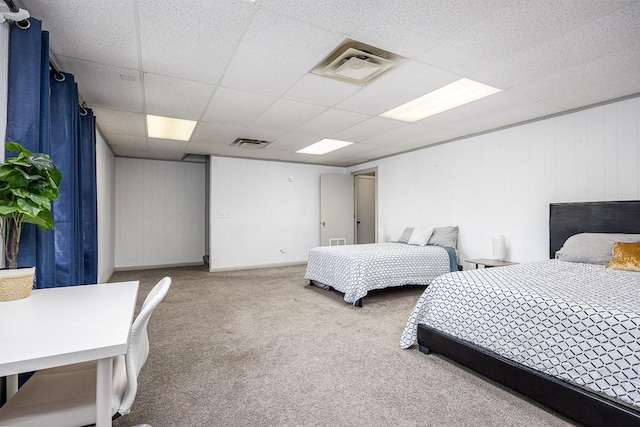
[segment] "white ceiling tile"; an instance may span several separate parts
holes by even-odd
[[[333,135],[333,138],[342,140],[358,142],[407,125],[406,122],[375,116]]]
[[[473,73],[485,67],[525,48],[540,44],[624,6],[622,2],[571,0],[562,1],[544,0],[520,0],[510,2],[509,7],[499,10],[488,18],[466,29],[420,56],[419,60],[462,74]]]
[[[605,101],[626,95],[640,92],[640,50],[626,50],[613,53],[562,71],[553,75],[517,86],[511,89],[516,92],[527,94],[549,103],[570,109]]]
[[[133,148],[121,146],[119,147],[113,147],[113,153],[118,157],[143,158],[150,158],[149,152],[142,150],[136,149],[134,146]]]
[[[97,125],[103,133],[107,133],[128,134],[134,136],[146,137],[145,118],[144,114],[138,113],[132,113],[116,110],[107,109],[96,107],[92,107],[96,119]]]
[[[242,1],[218,1],[214,2],[198,0],[182,0],[178,2],[170,0],[138,0],[140,26],[140,39],[142,54],[142,62],[144,71],[208,83],[217,83],[221,77],[251,18],[253,5]]]
[[[220,86],[216,90],[213,98],[203,117],[203,121],[208,122],[227,123],[241,125],[249,125],[262,114],[275,102],[277,98],[268,96],[226,88]]]
[[[376,80],[336,106],[338,108],[370,115],[378,115],[402,104],[459,79],[459,76],[416,61],[409,61]]]
[[[290,16],[309,24],[345,34],[349,33],[375,10],[378,0],[362,0],[357,2],[341,0],[324,0],[320,2],[310,2],[306,0],[262,0],[260,3],[261,7],[286,15]]]
[[[343,40],[342,36],[263,10],[259,10],[241,43],[222,81],[223,86],[274,96],[280,96],[310,70]]]
[[[619,50],[625,50],[632,46],[640,44],[640,2],[635,2],[629,6],[590,22],[577,28],[529,49],[525,49],[470,76],[474,79],[506,88],[552,74],[568,68],[573,68],[577,64],[585,62]]]
[[[244,127],[236,125],[200,122],[196,127],[190,140],[190,142],[214,145],[228,145],[233,142],[236,138],[241,137]]]
[[[395,147],[385,147],[383,146],[369,152],[365,153],[367,155],[362,155],[354,156],[349,159],[349,165],[357,164],[390,156],[396,154],[400,151]]]
[[[300,126],[304,123],[323,112],[327,108],[319,106],[282,99],[275,103],[260,117],[252,124],[257,127],[261,127],[269,129],[279,129],[292,130]]]
[[[432,130],[438,130],[443,128],[452,127],[461,128],[466,122],[488,114],[498,113],[506,116],[510,110],[525,105],[536,104],[537,98],[508,91],[503,91],[492,95],[455,108],[421,120],[414,123],[419,126],[425,126]],[[554,113],[563,110],[558,107],[554,107]]]
[[[191,143],[205,144],[219,146],[228,146],[238,138],[254,139],[259,140],[263,140],[271,142],[285,132],[236,125],[215,123],[207,123],[201,122],[196,127],[190,141]]]
[[[379,147],[372,145],[360,143],[355,143],[348,146],[342,148],[338,150],[325,154],[326,158],[333,158],[337,160],[342,157],[350,157],[370,152],[378,149]]]
[[[30,12],[31,16],[43,20],[43,29],[50,31],[50,47],[57,55],[78,58],[93,62],[128,68],[137,68],[139,55],[136,35],[133,5],[132,0],[116,0],[105,2],[89,2],[85,0],[66,0],[58,7],[51,7],[51,0],[23,0],[24,6]]]
[[[185,153],[181,152],[168,151],[158,150],[152,150],[149,154],[151,158],[158,160],[175,161],[181,161],[185,155]]]
[[[135,136],[123,134],[113,134],[102,132],[106,142],[114,149],[117,147],[129,147],[134,148],[138,150],[144,151],[148,151],[148,137]]]
[[[369,118],[367,115],[351,112],[334,109],[328,109],[296,129],[296,132],[321,136],[326,135],[331,135]]]
[[[80,96],[89,107],[97,107],[134,112],[143,112],[142,90],[138,72],[134,70],[116,67],[63,57],[57,57],[62,64],[63,70],[72,73],[77,83]],[[122,80],[120,75],[134,76],[135,81]]]
[[[259,149],[222,145],[211,144],[195,142],[190,142],[187,147],[186,152],[190,154],[213,155],[229,157],[248,158],[262,158],[277,159],[281,154],[265,154],[264,149]]]
[[[149,158],[148,142],[146,137],[131,136],[120,134],[107,134],[103,134],[105,140],[110,146],[113,152],[117,156],[130,157]]]
[[[403,143],[414,139],[423,135],[429,131],[424,127],[414,124],[409,124],[403,127],[398,128],[377,136],[365,140],[362,142],[369,145],[382,146],[397,146]]]
[[[192,120],[199,120],[208,104],[214,90],[214,86],[208,84],[162,76],[150,73],[145,73],[144,78],[145,100],[145,113],[150,114]]]
[[[173,158],[181,159],[185,152],[188,144],[188,142],[184,141],[179,141],[153,138],[149,138],[148,145],[148,150],[150,155],[154,157],[161,155],[166,156],[161,158],[166,159],[168,154]]]
[[[241,136],[239,137],[250,139],[262,140],[266,141],[271,142],[287,132],[279,129],[272,129],[260,128],[252,126],[246,126],[248,127],[243,127]]]
[[[321,140],[316,136],[291,132],[278,138],[269,145],[265,149],[276,151],[293,152],[306,147]]]
[[[347,83],[313,74],[306,74],[284,94],[283,98],[324,106],[333,106],[361,89],[361,86]]]
[[[358,28],[352,32],[352,37],[368,44],[408,57],[415,57],[451,37],[464,28],[488,16],[509,4],[506,0],[475,1],[471,0],[434,0],[428,1],[408,0],[382,2],[373,15]]]
[[[564,111],[560,108],[543,102],[534,102],[515,105],[507,109],[490,111],[472,118],[460,122],[459,126],[446,128],[442,130],[442,132],[450,130],[448,139],[462,137],[478,133],[482,133],[488,130],[495,129],[530,120],[555,114]],[[433,136],[438,136],[443,135],[435,132]],[[444,139],[442,139],[433,142],[440,142]]]

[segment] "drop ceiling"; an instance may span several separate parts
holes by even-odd
[[[16,0],[49,30],[52,59],[61,70],[75,74],[82,102],[94,110],[99,131],[117,156],[180,161],[187,154],[228,156],[347,166],[451,140],[640,93],[640,1],[570,0],[492,0],[488,1],[462,0],[328,0],[318,1],[296,0],[115,0],[109,1],[63,0]],[[365,86],[348,83],[313,74],[311,70],[347,38],[406,57],[400,65]],[[411,124],[377,116],[381,113],[464,77],[498,88],[503,92]],[[198,121],[194,133],[188,142],[155,139],[146,137],[145,113]],[[325,138],[349,140],[356,143],[323,156],[299,154],[295,151]],[[238,138],[271,142],[259,150],[229,145]]]

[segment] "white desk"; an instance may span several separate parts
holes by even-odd
[[[96,389],[97,427],[111,426],[111,397],[112,357],[126,353],[129,333],[135,308],[139,281],[34,290],[29,298],[0,303],[0,376],[13,376],[21,373],[97,359],[97,382]],[[9,378],[8,384],[15,382]]]

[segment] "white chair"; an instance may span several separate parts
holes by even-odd
[[[92,425],[96,423],[96,361],[37,371],[0,409],[0,426],[34,426],[63,427]],[[165,277],[156,284],[145,300],[137,317],[131,327],[127,354],[113,359],[112,402],[112,413],[114,419],[129,412],[137,392],[137,377],[149,354],[149,345],[147,326],[151,314],[167,294],[171,284],[171,278]]]

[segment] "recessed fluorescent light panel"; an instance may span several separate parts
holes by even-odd
[[[298,151],[296,153],[306,154],[321,155],[334,151],[347,146],[353,144],[352,142],[338,140],[328,139],[324,139]]]
[[[379,116],[409,122],[414,122],[440,113],[474,101],[501,91],[502,90],[468,79],[464,78],[450,84],[388,111]]]
[[[147,129],[148,137],[184,141],[189,141],[197,122],[195,121],[150,115],[147,115]]]

